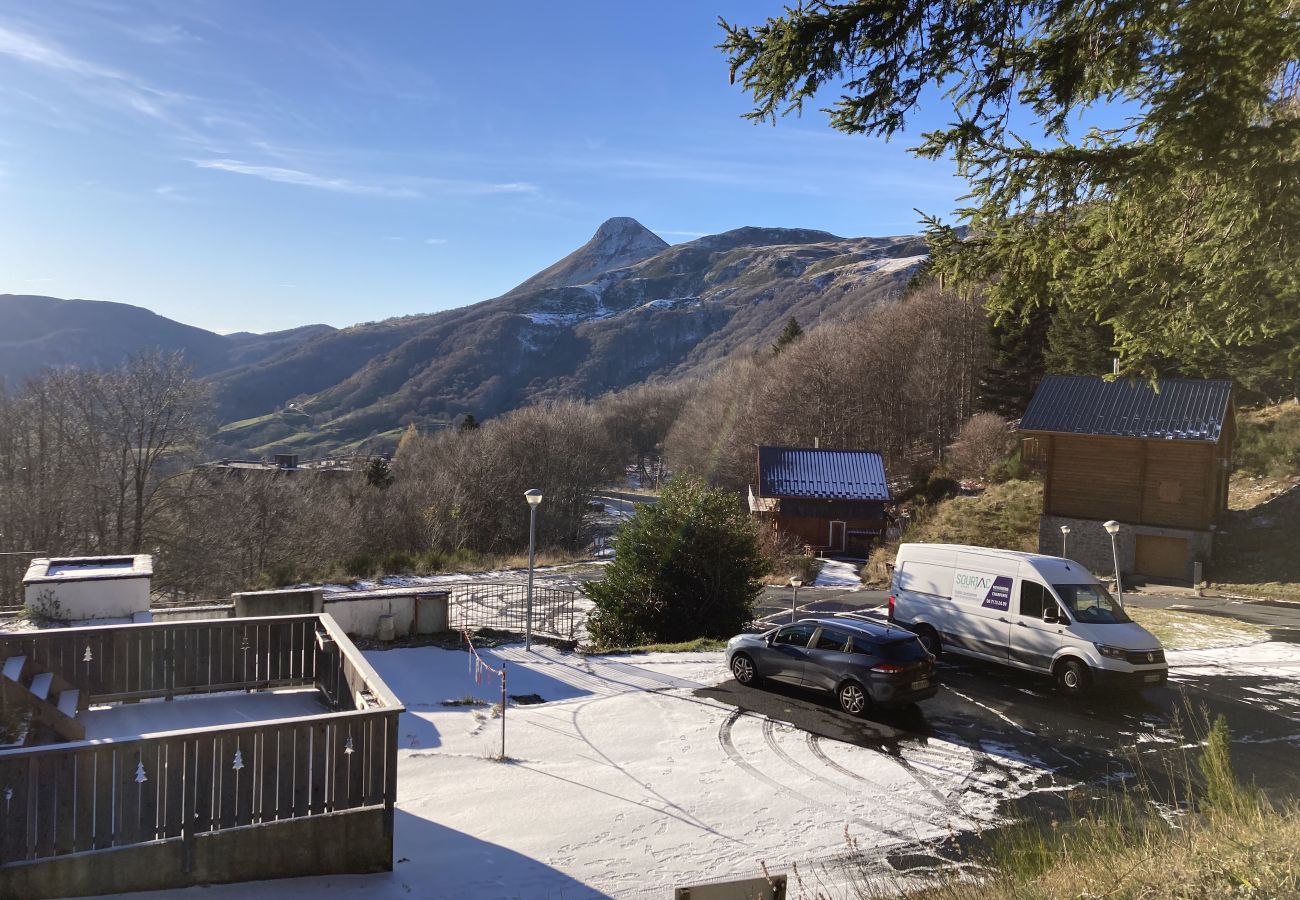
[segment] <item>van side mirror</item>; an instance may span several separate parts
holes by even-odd
[[[1058,624],[1060,621],[1060,609],[1054,604],[1049,608],[1045,608],[1043,615],[1043,622],[1049,624]]]

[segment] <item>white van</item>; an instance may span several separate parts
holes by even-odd
[[[945,651],[1052,675],[1065,693],[1080,693],[1092,684],[1139,688],[1165,683],[1168,669],[1163,648],[1151,633],[1132,621],[1087,569],[1072,560],[1035,554],[970,546],[916,543],[899,546],[889,596],[889,619],[915,632],[931,654]]]

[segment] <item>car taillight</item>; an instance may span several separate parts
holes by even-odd
[[[894,616],[896,599],[892,593],[888,599],[888,618],[892,621]]]
[[[871,671],[889,674],[899,673],[905,671],[905,667],[891,663],[879,663],[872,667]]]

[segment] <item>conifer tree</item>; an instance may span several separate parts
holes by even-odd
[[[750,118],[770,121],[826,97],[831,126],[847,133],[889,138],[903,131],[924,97],[946,106],[914,152],[925,158],[951,158],[969,184],[968,205],[956,211],[963,233],[927,216],[937,271],[964,283],[988,286],[987,302],[994,315],[1023,316],[1039,305],[1066,305],[1111,329],[1123,370],[1155,374],[1162,361],[1188,359],[1204,347],[1271,351],[1274,371],[1300,368],[1300,98],[1300,17],[1292,0],[1062,3],[1051,0],[994,0],[978,3],[923,0],[827,0],[787,7],[784,14],[752,27],[722,23],[732,75],[756,102]]]
[[[788,320],[783,330],[773,345],[773,350],[774,354],[778,354],[787,346],[800,338],[804,333],[796,318],[792,315]]]

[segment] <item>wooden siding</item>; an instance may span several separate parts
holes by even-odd
[[[1209,525],[1211,511],[1208,504],[1216,488],[1213,467],[1213,444],[1167,441],[1161,442],[1145,441],[1146,470],[1143,488],[1140,523],[1160,526],[1203,529]]]
[[[1141,441],[1054,435],[1050,445],[1049,476],[1051,485],[1049,514],[1088,519],[1114,519],[1127,522],[1138,522],[1141,493],[1140,489]]]
[[[1044,442],[1048,460],[1045,472],[1044,510],[1046,514],[1099,520],[1114,519],[1125,523],[1205,530],[1225,508],[1225,474],[1217,460],[1221,452],[1213,444],[1199,442],[1062,435],[1052,435]]]

